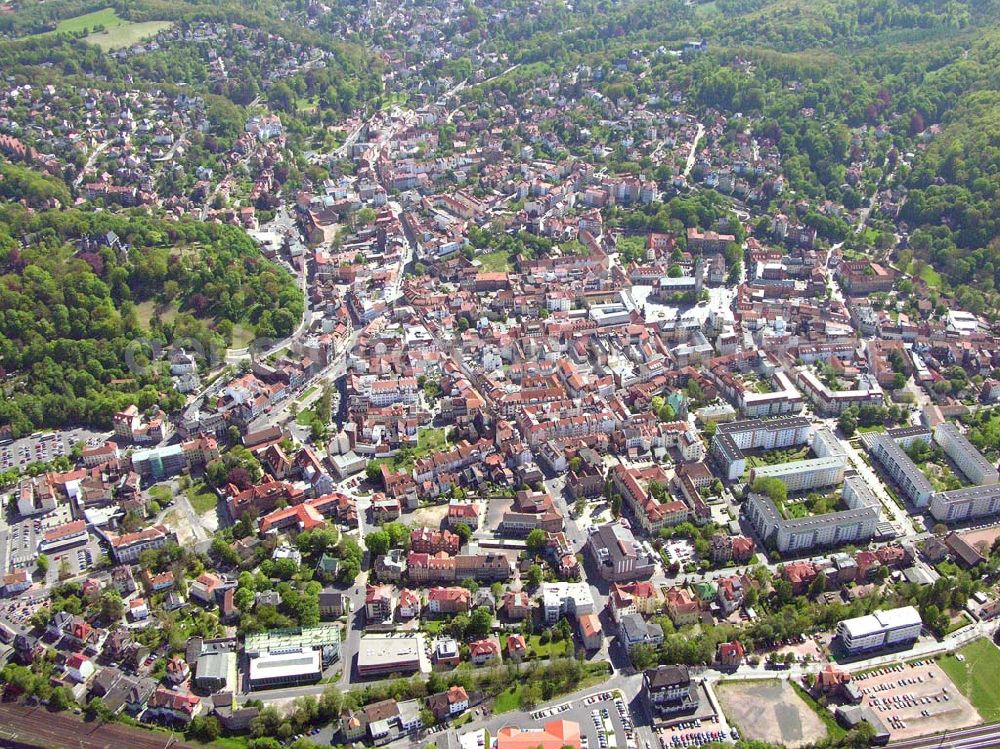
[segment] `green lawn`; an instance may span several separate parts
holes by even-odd
[[[957,651],[966,660],[960,661],[952,654],[940,659],[939,664],[958,688],[970,701],[980,714],[984,721],[988,723],[1000,720],[1000,692],[997,688],[997,676],[1000,671],[1000,650],[988,639],[983,638],[970,644]]]
[[[104,51],[130,46],[143,39],[153,36],[160,31],[171,26],[172,22],[164,21],[130,22],[118,16],[114,8],[105,9],[63,20],[58,23],[55,30],[36,35],[42,37],[63,33],[77,34],[82,32],[87,33],[86,42],[100,46]],[[94,31],[97,26],[103,27],[103,31]]]
[[[435,452],[447,449],[448,447],[445,429],[439,428],[427,427],[419,430],[417,435],[418,439],[415,458],[425,457]]]
[[[218,502],[218,498],[215,492],[203,481],[199,481],[191,486],[187,491],[186,495],[195,512],[200,515],[215,509]]]
[[[529,653],[534,653],[536,658],[551,658],[566,655],[571,641],[565,640],[558,642],[550,641],[546,644],[541,644],[541,635],[530,635],[526,641]]]
[[[482,270],[492,272],[504,272],[512,270],[513,267],[510,256],[505,252],[501,251],[498,251],[480,255],[476,258],[480,261]]]
[[[160,32],[172,26],[172,22],[166,21],[125,22],[113,31],[108,31],[92,33],[87,36],[85,41],[98,46],[105,51],[109,51],[129,47],[143,40],[153,37]]]
[[[422,619],[421,622],[421,628],[426,632],[432,635],[436,635],[440,634],[444,627],[446,622],[442,620]]]
[[[499,714],[520,708],[521,692],[521,685],[520,683],[499,694],[496,698],[494,706],[494,713]]]

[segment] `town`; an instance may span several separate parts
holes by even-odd
[[[308,35],[272,32],[210,18],[163,24],[157,33],[102,51],[108,74],[85,87],[11,74],[0,81],[0,189],[39,180],[11,237],[11,268],[58,234],[67,261],[134,293],[120,317],[149,336],[130,343],[124,377],[95,359],[94,418],[54,420],[60,405],[30,406],[32,372],[74,352],[33,353],[25,340],[23,366],[2,368],[12,410],[0,411],[1,739],[75,746],[74,724],[101,725],[103,745],[173,745],[431,747],[449,749],[664,749],[754,740],[784,747],[886,745],[922,749],[958,735],[970,749],[1000,744],[996,672],[1000,659],[1000,328],[987,300],[943,292],[940,274],[920,259],[906,180],[942,127],[911,122],[908,151],[887,123],[841,126],[827,145],[839,150],[836,199],[809,192],[787,135],[749,102],[739,113],[706,95],[702,65],[723,53],[717,78],[758,81],[762,63],[694,38],[546,68],[446,31],[445,19],[467,18],[463,2],[353,8],[345,17],[309,2],[305,29],[382,40],[375,73]],[[233,256],[240,282],[216,283],[190,257],[235,235],[193,236],[191,226],[245,233],[260,257]],[[162,73],[163,56],[193,61],[206,76],[201,85],[176,86]],[[798,80],[778,80],[804,128],[821,116]],[[155,256],[161,247],[165,292],[141,296],[134,289]],[[429,61],[457,63],[427,82],[397,41]],[[489,23],[517,28],[525,11],[487,4]],[[364,107],[368,76],[380,79],[379,107]],[[150,222],[135,230],[112,219],[134,209]],[[343,69],[359,76],[349,92],[329,82]],[[67,318],[39,335],[57,339],[77,321]],[[483,54],[475,72],[457,65],[472,48]],[[4,331],[28,324],[13,304]],[[63,224],[26,222],[73,209]]]

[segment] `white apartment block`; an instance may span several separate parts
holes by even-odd
[[[718,425],[711,447],[711,453],[723,467],[729,480],[736,480],[744,474],[746,467],[746,462],[743,450],[767,450],[780,449],[800,445],[807,442],[811,433],[811,426],[809,420],[803,417],[786,417],[772,420],[753,419],[737,421]]]
[[[830,456],[752,468],[750,477],[751,486],[758,478],[778,478],[785,484],[789,493],[808,491],[817,488],[837,485],[843,481],[846,464],[842,458]]]
[[[995,467],[959,430],[953,423],[943,422],[934,427],[934,440],[957,465],[964,475],[974,484],[978,486],[1000,483],[1000,475]]]
[[[1000,484],[988,484],[981,486],[975,486],[944,492],[936,492],[930,502],[930,512],[936,520],[946,523],[955,523],[1000,514]]]

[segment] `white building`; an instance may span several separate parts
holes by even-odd
[[[844,459],[837,457],[823,457],[751,468],[750,481],[751,486],[759,478],[778,478],[785,484],[789,493],[807,491],[817,488],[837,485],[843,481],[846,466]]]
[[[934,427],[934,440],[958,466],[962,472],[970,481],[978,486],[1000,483],[1000,475],[995,467],[959,430],[953,423],[943,422]]]
[[[552,624],[558,621],[561,616],[568,615],[578,616],[594,612],[594,599],[589,585],[585,583],[556,582],[556,583],[542,583],[542,602],[546,624]]]
[[[913,644],[919,636],[923,624],[917,611],[912,605],[884,611],[877,611],[872,614],[842,621],[837,626],[836,635],[847,653],[854,654],[892,647],[901,647]]]

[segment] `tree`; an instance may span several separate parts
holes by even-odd
[[[809,587],[808,594],[810,598],[815,599],[825,592],[827,583],[826,573],[820,572],[812,582]]]
[[[482,639],[489,635],[492,628],[493,618],[492,612],[486,607],[480,606],[473,611],[469,619],[469,623],[465,633],[468,636],[477,639]]]
[[[53,689],[48,701],[50,707],[57,711],[63,711],[69,708],[75,701],[71,691],[66,687],[60,687]]]
[[[537,551],[543,548],[546,542],[545,533],[541,528],[535,528],[530,531],[526,539],[527,548],[532,551]]]
[[[454,527],[453,531],[460,539],[463,545],[468,543],[472,535],[472,530],[466,523],[459,523]]]
[[[188,727],[187,734],[192,738],[204,743],[210,743],[218,739],[221,734],[221,727],[218,719],[213,716],[199,716],[194,717]]]
[[[854,409],[848,407],[841,415],[838,420],[838,426],[845,436],[850,437],[854,435],[858,426],[858,416]]]
[[[44,554],[40,554],[37,559],[37,567],[43,577],[47,575],[50,567],[50,558]]]
[[[365,545],[374,556],[380,556],[386,554],[390,548],[391,540],[389,533],[383,530],[379,530],[368,534],[365,538]]]
[[[533,564],[528,570],[526,574],[526,582],[529,588],[537,588],[541,583],[543,576],[542,568],[537,564]]]

